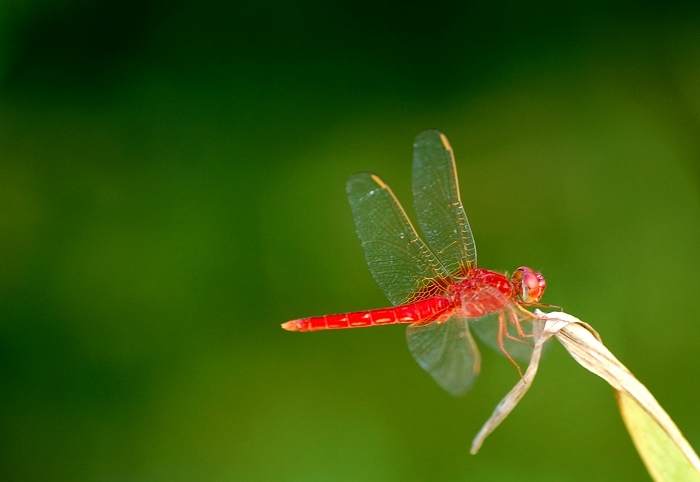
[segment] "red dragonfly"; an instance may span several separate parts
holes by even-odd
[[[381,289],[394,306],[390,308],[298,319],[282,324],[283,328],[290,331],[307,331],[374,326],[402,323],[410,324],[406,333],[409,350],[417,362],[444,389],[455,396],[462,396],[470,390],[479,374],[481,366],[480,354],[472,336],[472,331],[488,345],[500,351],[521,371],[515,360],[529,361],[533,343],[532,322],[537,317],[524,307],[538,304],[545,290],[545,278],[528,267],[517,268],[509,280],[505,275],[477,267],[477,254],[471,230],[460,199],[453,151],[445,135],[433,129],[418,134],[414,144],[413,173],[413,190],[416,215],[427,244],[421,239],[388,185],[373,173],[357,173],[347,181],[347,191],[356,227],[370,271]]]

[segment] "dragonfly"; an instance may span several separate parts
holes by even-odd
[[[542,274],[524,266],[517,268],[510,277],[505,274],[477,267],[477,253],[471,229],[461,201],[453,151],[446,136],[437,130],[425,130],[415,138],[412,173],[415,214],[425,242],[419,235],[389,186],[375,174],[363,172],[352,175],[347,183],[347,192],[357,232],[372,276],[393,306],[386,308],[296,319],[281,325],[285,330],[303,332],[401,324],[408,324],[406,335],[409,351],[417,362],[441,387],[454,396],[462,396],[472,388],[481,370],[481,357],[473,333],[488,346],[500,352],[523,374],[517,361],[529,361],[537,332],[534,328],[537,317],[527,307],[538,306],[547,285]]]

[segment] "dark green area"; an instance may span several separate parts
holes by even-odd
[[[375,171],[391,185],[411,215],[410,174],[412,138],[426,127],[446,132],[455,150],[463,199],[476,237],[480,266],[505,271],[525,264],[542,271],[549,281],[545,299],[595,326],[614,353],[649,387],[695,447],[699,447],[700,326],[696,301],[700,296],[700,13],[696,2],[467,3],[331,2],[270,3],[38,0],[0,3],[0,480],[142,481],[315,480],[639,480],[647,477],[619,418],[611,389],[573,363],[558,345],[544,361],[533,389],[477,456],[467,454],[473,436],[518,376],[507,360],[485,348],[482,380],[459,401],[442,392],[409,356],[402,327],[307,334],[284,333],[279,323],[304,316],[386,306],[365,265],[345,197],[344,182],[355,171]]]

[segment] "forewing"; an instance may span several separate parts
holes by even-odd
[[[414,144],[413,173],[413,184],[414,204],[419,225],[430,247],[450,273],[463,276],[467,271],[476,267],[477,257],[475,245],[469,223],[460,199],[456,168],[452,149],[445,135],[436,130],[426,130],[418,135]]]
[[[472,388],[480,372],[481,364],[480,354],[470,333],[467,319],[457,316],[453,316],[443,322],[434,322],[426,324],[412,324],[407,329],[407,341],[409,349],[414,358],[421,367],[430,374],[439,385],[453,396],[463,396]]]
[[[375,280],[392,304],[397,305],[410,301],[417,301],[428,296],[427,292],[423,295],[417,293],[433,280],[447,280],[449,274],[428,247],[419,237],[391,190],[378,176],[368,173],[358,173],[350,177],[347,183],[347,190],[357,232],[360,239],[368,266]]]

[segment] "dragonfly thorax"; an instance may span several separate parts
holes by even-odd
[[[467,318],[478,317],[501,310],[510,302],[525,304],[537,303],[542,298],[546,285],[544,278],[540,273],[526,267],[519,267],[509,280],[505,275],[493,271],[482,269],[473,269],[467,277],[454,283],[448,287],[446,295],[455,306],[459,307]]]
[[[513,284],[505,275],[485,269],[473,269],[468,277],[455,283],[448,291],[448,295],[456,306],[460,307],[466,317],[471,318],[479,317],[489,313],[502,310],[507,303],[513,299],[515,293]]]

